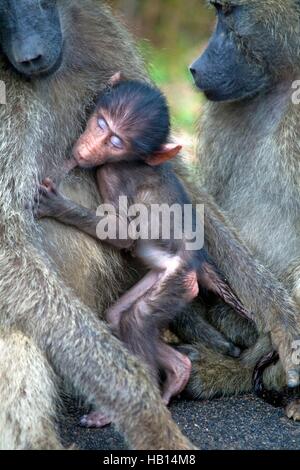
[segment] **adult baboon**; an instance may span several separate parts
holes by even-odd
[[[1,357],[10,358],[9,367],[5,359],[0,366],[1,383],[0,444],[2,448],[59,448],[52,419],[55,409],[56,374],[72,385],[78,392],[104,411],[125,435],[130,446],[140,449],[183,449],[192,447],[176,427],[141,365],[129,355],[98,318],[128,284],[130,273],[119,256],[78,232],[51,221],[37,223],[28,207],[34,196],[34,186],[46,176],[56,177],[63,161],[81,132],[94,97],[115,71],[121,70],[130,78],[143,78],[145,74],[130,39],[103,4],[92,0],[17,0],[0,0],[0,77],[6,84],[8,105],[0,107],[0,194],[1,240],[0,247]],[[258,322],[263,324],[266,332],[272,330],[273,343],[280,348],[281,358],[289,377],[291,373],[297,383],[297,370],[292,362],[290,343],[297,336],[294,308],[284,290],[251,257],[214,206],[207,201],[207,223],[210,245],[221,267],[234,266],[236,256],[243,270],[229,272],[228,277],[247,306],[257,313]],[[63,184],[63,189],[72,199],[93,209],[99,203],[92,173],[77,172],[71,175]],[[193,309],[188,316],[195,319],[193,330],[198,330],[197,337],[203,335],[203,322]],[[212,327],[207,324],[209,340],[214,335]],[[266,306],[274,313],[271,317],[266,315]],[[197,192],[195,198],[205,197]]]
[[[272,0],[265,2],[254,0],[219,1],[210,2],[216,7],[218,20],[217,27],[205,52],[190,66],[196,84],[205,94],[210,101],[206,106],[201,122],[199,150],[201,182],[234,225],[242,239],[261,262],[285,287],[297,304],[297,330],[300,324],[299,303],[300,293],[300,259],[299,255],[300,243],[299,219],[300,199],[300,162],[300,106],[293,104],[292,95],[295,91],[292,87],[292,82],[300,76],[299,48],[300,16],[300,2],[295,0]],[[210,395],[249,389],[253,364],[262,353],[268,352],[270,347],[267,337],[263,337],[261,327],[258,341],[242,320],[236,321],[232,314],[222,307],[207,313],[214,325],[219,327],[227,336],[243,347],[254,346],[243,354],[239,361],[216,360],[213,355],[207,356],[205,362],[196,364],[191,388],[199,395],[208,395],[203,388],[206,382],[205,366],[211,362],[219,365],[214,368],[216,374],[211,374]],[[266,384],[278,388],[284,384],[281,366],[277,365],[265,374]],[[243,301],[259,286],[255,283],[245,294],[233,284]],[[266,318],[272,319],[278,314],[266,300]],[[289,416],[299,419],[299,402],[289,409]],[[225,267],[229,279],[232,283],[230,268]],[[286,329],[291,330],[291,323],[286,319]],[[297,353],[293,360],[297,363]]]

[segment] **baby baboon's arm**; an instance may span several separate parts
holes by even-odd
[[[69,225],[75,227],[99,241],[99,237],[97,234],[97,227],[101,219],[92,211],[76,203],[59,192],[52,180],[46,179],[40,187],[39,190],[39,196],[36,201],[35,214],[37,218],[51,217],[66,225]],[[101,241],[113,246],[118,249],[128,249],[135,243],[129,239],[120,239],[117,231],[116,235],[116,239],[112,238],[101,238]],[[109,215],[105,215],[105,220],[108,225],[111,218],[111,225],[116,227],[118,230],[118,224],[116,221],[117,213]]]

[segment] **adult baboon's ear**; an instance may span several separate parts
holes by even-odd
[[[120,70],[119,72],[115,73],[110,79],[108,83],[109,86],[115,86],[122,81],[126,79],[125,78]]]
[[[166,144],[162,146],[160,150],[151,156],[146,158],[146,163],[151,166],[157,166],[176,157],[182,149],[182,145],[175,144],[169,143],[171,144]]]

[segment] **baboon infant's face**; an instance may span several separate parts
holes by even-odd
[[[78,165],[86,168],[99,166],[109,162],[117,162],[126,159],[131,150],[130,139],[124,137],[121,126],[110,116],[108,112],[99,108],[92,116],[89,120],[85,131],[78,140],[73,149],[73,155]]]

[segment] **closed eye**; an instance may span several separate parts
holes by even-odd
[[[105,119],[101,117],[99,118],[98,119],[98,124],[99,128],[103,130],[104,131],[108,130],[109,127]]]
[[[113,146],[114,147],[121,150],[124,149],[125,146],[123,141],[122,140],[122,139],[115,135],[113,135],[110,140],[110,141]]]

